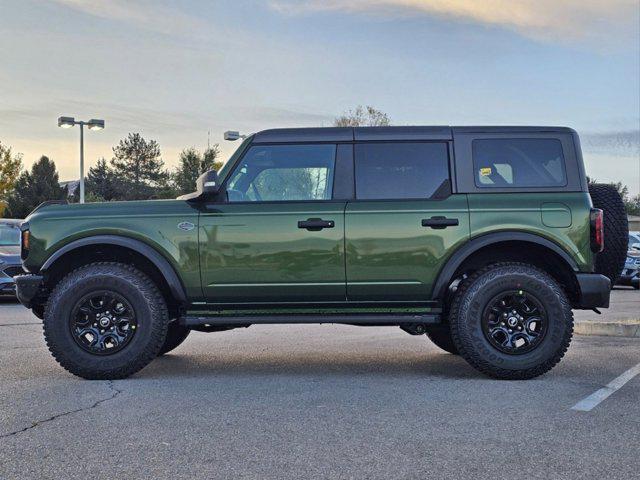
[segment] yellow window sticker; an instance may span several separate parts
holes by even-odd
[[[482,167],[484,168],[480,168],[480,175],[483,176],[490,176],[492,173],[492,168],[488,167]]]

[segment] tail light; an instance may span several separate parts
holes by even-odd
[[[603,210],[592,208],[590,214],[590,232],[591,230],[590,242],[591,250],[596,253],[602,252],[604,248],[604,233],[603,214]]]

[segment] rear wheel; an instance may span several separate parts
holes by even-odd
[[[447,352],[456,355],[460,354],[453,341],[450,330],[438,330],[434,331],[427,332],[427,335],[432,342],[437,346],[443,350]]]
[[[612,288],[618,280],[624,267],[628,245],[628,222],[624,204],[615,186],[604,184],[589,184],[589,191],[594,207],[604,210],[604,250],[596,255],[595,271],[610,278]]]
[[[532,266],[519,263],[504,263],[490,266],[471,274],[458,289],[451,305],[449,320],[453,342],[461,354],[473,367],[490,376],[503,379],[529,379],[547,372],[561,360],[570,343],[573,330],[573,317],[569,301],[558,283],[546,273]]]
[[[53,290],[46,305],[43,324],[45,339],[50,351],[63,368],[78,376],[89,379],[120,379],[131,375],[144,367],[156,357],[165,341],[169,321],[165,301],[154,283],[144,274],[131,266],[115,263],[94,263],[77,269],[66,276]]]

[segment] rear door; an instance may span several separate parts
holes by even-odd
[[[226,187],[228,202],[207,205],[200,217],[200,255],[203,290],[207,303],[223,304],[258,303],[296,303],[345,301],[344,212],[346,201],[333,199],[333,188],[336,166],[336,144],[317,144],[255,145],[250,147],[229,177]]]
[[[361,142],[355,144],[355,200],[348,202],[345,217],[347,296],[350,301],[359,302],[428,301],[437,275],[449,254],[469,238],[469,215],[466,195],[453,194],[450,171],[449,144],[445,141],[386,141],[382,142]]]

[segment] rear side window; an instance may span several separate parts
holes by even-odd
[[[559,187],[567,185],[565,162],[561,142],[556,139],[478,139],[472,141],[472,152],[475,175],[475,185],[480,188],[539,187]]]
[[[446,143],[431,143],[404,142],[400,143],[364,143],[355,145],[355,171],[356,199],[426,199],[450,193],[450,185],[448,163],[448,152]]]

